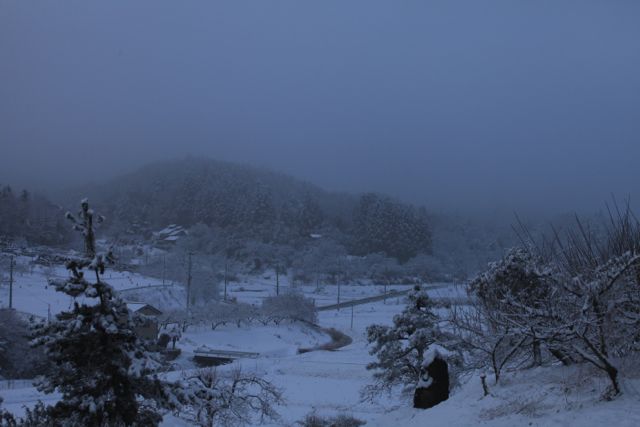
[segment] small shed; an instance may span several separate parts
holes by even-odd
[[[159,322],[158,317],[163,314],[160,310],[149,304],[138,302],[126,302],[128,309],[133,312],[145,316],[145,321],[143,324],[136,327],[135,331],[139,338],[146,340],[150,340],[155,341],[157,338],[159,330]]]

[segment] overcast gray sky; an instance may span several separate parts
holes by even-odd
[[[193,154],[265,166],[298,176],[330,189],[382,191],[438,209],[463,209],[483,203],[514,207],[524,202],[560,209],[597,207],[612,193],[640,198],[640,2],[634,0],[528,1],[513,0],[421,1],[159,1],[58,1],[0,0],[0,181],[41,188],[65,185],[88,176],[96,182],[150,161]]]

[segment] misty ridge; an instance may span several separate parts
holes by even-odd
[[[259,168],[219,161],[189,157],[181,160],[159,162],[101,184],[89,185],[57,193],[59,197],[54,202],[25,190],[14,192],[9,185],[3,187],[3,219],[0,225],[3,235],[10,240],[25,239],[23,244],[68,245],[74,242],[61,214],[77,203],[85,195],[92,194],[91,202],[109,221],[101,231],[117,246],[139,247],[142,252],[146,243],[158,239],[157,233],[170,226],[180,227],[189,238],[189,250],[238,263],[237,269],[257,273],[278,267],[301,281],[356,281],[360,279],[413,282],[447,280],[465,280],[517,242],[510,225],[433,213],[422,206],[415,206],[379,193],[354,194],[330,192],[283,174]],[[119,252],[120,257],[131,257],[133,253]]]
[[[112,244],[129,248],[118,252],[124,262],[144,250],[148,242],[158,242],[160,231],[174,227],[190,238],[173,240],[184,254],[190,251],[235,263],[237,271],[258,273],[277,268],[301,282],[366,280],[413,283],[468,280],[513,247],[523,243],[523,238],[543,241],[559,231],[575,228],[575,212],[554,215],[498,214],[494,217],[441,213],[379,193],[358,194],[327,191],[313,184],[268,169],[191,156],[178,160],[157,162],[99,184],[88,184],[55,192],[52,199],[25,190],[19,191],[3,185],[0,230],[7,244],[31,245],[78,246],[62,216],[86,195],[92,195],[91,202],[109,220],[102,231]],[[603,202],[601,210],[581,217],[593,233],[602,234],[607,227],[611,208],[620,209],[628,202],[614,198]],[[157,256],[150,261],[159,269]]]
[[[0,0],[0,427],[278,427],[569,426],[640,426],[640,1],[386,1],[173,2],[169,0],[36,2]]]

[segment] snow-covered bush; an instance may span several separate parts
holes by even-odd
[[[495,264],[471,284],[471,291],[476,297],[477,304],[467,310],[459,310],[450,319],[463,343],[473,352],[483,351],[489,355],[497,377],[502,364],[520,354],[525,343],[532,343],[534,360],[538,358],[541,345],[565,364],[580,362],[590,363],[606,374],[610,381],[610,387],[605,396],[611,397],[620,393],[618,360],[640,350],[640,224],[628,210],[611,217],[611,223],[602,233],[594,233],[577,218],[575,229],[569,229],[563,239],[556,231],[553,239],[542,245],[511,251],[503,261]]]
[[[47,372],[38,385],[38,389],[46,393],[59,392],[62,398],[47,411],[57,425],[83,425],[100,426],[123,425],[157,425],[162,418],[160,409],[173,407],[168,387],[157,378],[151,375],[158,366],[134,332],[135,327],[142,320],[129,311],[125,303],[101,277],[112,258],[111,253],[101,254],[96,252],[95,241],[94,218],[100,222],[102,217],[95,217],[86,199],[81,202],[81,210],[78,216],[67,215],[84,237],[85,257],[70,259],[66,265],[70,275],[68,280],[50,283],[59,291],[73,297],[83,297],[82,302],[76,301],[72,310],[58,314],[53,322],[36,328],[34,345],[43,347],[51,362],[57,367]]]
[[[303,427],[359,427],[367,423],[350,415],[343,414],[330,417],[325,417],[318,415],[314,412],[306,415],[304,419],[296,423]]]
[[[278,325],[284,320],[302,321],[312,323],[317,323],[317,312],[314,301],[300,294],[294,293],[288,293],[283,295],[267,297],[263,300],[260,312],[260,316],[267,322],[273,322]]]
[[[467,368],[491,368],[497,384],[501,371],[510,364],[524,364],[523,358],[530,358],[535,365],[542,364],[542,353],[539,327],[531,321],[531,310],[546,311],[550,309],[548,302],[553,295],[552,272],[542,261],[526,248],[513,248],[501,260],[490,264],[487,271],[478,275],[470,284],[468,291],[474,304],[468,307],[451,307],[449,320],[462,346],[470,352],[470,361]]]
[[[195,371],[185,375],[182,382],[183,396],[183,414],[191,421],[202,427],[255,425],[266,420],[277,421],[279,418],[274,406],[284,403],[281,391],[271,383],[257,375],[243,372],[239,367],[229,371],[219,371],[213,367]]]
[[[46,370],[47,362],[44,353],[41,349],[32,349],[29,344],[30,340],[30,334],[29,325],[22,319],[17,314],[14,310],[8,309],[0,309],[0,377],[9,378],[33,378]]]
[[[172,349],[176,350],[176,344],[182,336],[181,328],[176,322],[171,324],[163,325],[160,330],[158,343],[161,348],[166,348],[170,342],[172,344]]]
[[[162,325],[179,324],[183,332],[187,330],[189,326],[207,326],[214,330],[219,327],[229,324],[235,324],[238,328],[243,324],[250,324],[259,316],[258,309],[250,304],[233,301],[221,301],[213,300],[206,303],[190,307],[189,311],[183,309],[179,309],[165,312],[162,317]]]
[[[422,367],[428,350],[430,346],[437,344],[447,348],[452,341],[453,337],[441,327],[441,321],[434,312],[434,304],[425,291],[417,287],[409,293],[407,306],[402,312],[394,317],[392,326],[378,325],[372,325],[367,328],[367,339],[372,346],[370,353],[378,359],[368,365],[367,369],[374,370],[375,383],[366,387],[363,391],[364,396],[371,399],[375,398],[381,391],[390,391],[396,386],[402,386],[404,392],[413,392],[420,379]]]
[[[196,308],[201,314],[200,318],[205,323],[210,324],[212,330],[215,330],[217,327],[226,325],[229,323],[238,323],[245,321],[250,324],[249,317],[249,313],[245,309],[248,304],[234,302],[212,301],[204,306]]]

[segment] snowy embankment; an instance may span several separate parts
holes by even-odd
[[[509,373],[504,377],[499,386],[490,387],[492,393],[484,398],[479,376],[474,376],[459,389],[454,390],[450,399],[428,410],[413,409],[409,406],[392,411],[368,423],[372,427],[388,427],[392,426],[421,427],[428,425],[441,426],[458,426],[462,427],[483,425],[499,427],[535,426],[546,427],[600,427],[608,425],[619,427],[635,427],[640,425],[640,375],[624,379],[624,394],[612,401],[604,401],[599,397],[607,385],[607,380],[587,365],[572,367],[545,367]]]
[[[179,344],[182,353],[181,358],[193,356],[193,352],[198,349],[210,349],[259,353],[261,358],[273,358],[296,355],[301,348],[314,347],[328,342],[332,339],[326,334],[305,324],[296,322],[289,324],[282,324],[278,326],[267,326],[257,325],[237,327],[233,325],[225,325],[212,330],[206,327],[190,327],[188,331],[183,334]]]

